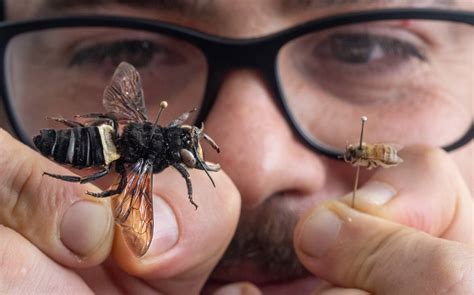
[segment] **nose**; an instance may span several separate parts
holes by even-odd
[[[207,153],[208,159],[212,155],[212,161],[218,162],[235,183],[241,193],[243,207],[251,208],[259,204],[269,197],[278,194],[292,193],[290,195],[309,195],[318,191],[323,187],[326,180],[326,159],[321,158],[306,148],[292,132],[272,96],[262,77],[255,71],[242,69],[234,71],[228,74],[222,84],[214,106],[206,121],[206,132],[212,136],[221,148],[221,153],[216,156],[212,153]]]

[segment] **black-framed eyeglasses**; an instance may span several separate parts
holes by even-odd
[[[147,106],[150,112],[156,112],[161,99],[169,100],[168,120],[194,107],[199,109],[194,118],[196,125],[204,121],[212,109],[222,83],[230,70],[243,67],[257,70],[264,77],[275,100],[292,129],[311,149],[333,158],[340,156],[347,142],[356,142],[359,131],[359,118],[363,115],[370,117],[365,136],[368,142],[393,142],[403,145],[420,143],[442,147],[449,151],[459,148],[471,140],[474,132],[472,107],[474,12],[409,8],[366,11],[326,17],[260,38],[244,39],[222,38],[156,20],[110,16],[76,16],[0,24],[0,79],[2,95],[15,131],[24,142],[30,143],[34,134],[52,124],[45,116],[66,116],[101,111],[102,93],[116,65],[125,59],[138,68],[142,76]],[[232,116],[232,110],[223,116]]]

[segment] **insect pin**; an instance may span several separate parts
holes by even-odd
[[[351,144],[347,145],[343,157],[345,162],[349,163],[356,167],[356,173],[351,205],[354,209],[355,203],[356,191],[358,187],[359,176],[360,172],[360,167],[363,166],[370,170],[380,166],[386,168],[396,166],[404,161],[398,156],[397,149],[391,145],[382,143],[370,144],[363,142],[364,128],[367,117],[362,115],[361,120],[362,123],[359,144],[355,146]]]
[[[95,167],[102,170],[84,177],[61,175],[44,172],[45,175],[65,181],[87,183],[100,178],[111,172],[113,167],[120,176],[109,189],[100,193],[86,192],[91,196],[99,198],[115,196],[112,200],[115,222],[120,226],[126,242],[136,256],[141,257],[147,252],[153,237],[153,206],[152,202],[153,174],[159,173],[169,166],[175,168],[184,179],[187,187],[189,201],[197,209],[197,205],[192,198],[192,185],[188,168],[196,168],[204,171],[215,186],[209,171],[215,172],[221,170],[219,165],[204,161],[200,142],[203,138],[214,149],[219,153],[219,147],[204,131],[204,126],[199,127],[183,124],[195,109],[184,113],[165,127],[159,126],[158,121],[163,111],[168,105],[166,101],[161,101],[159,113],[154,123],[148,121],[141,80],[138,71],[130,64],[122,62],[115,71],[110,83],[105,89],[103,97],[103,106],[107,112],[77,115],[83,122],[58,118],[47,118],[61,123],[69,127],[61,130],[51,129],[44,129],[32,140],[41,153],[58,163],[67,165],[80,169]]]

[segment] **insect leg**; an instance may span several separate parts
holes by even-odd
[[[105,114],[101,113],[92,113],[88,114],[85,114],[75,115],[76,118],[81,118],[94,119],[96,120],[90,120],[92,121],[91,126],[97,126],[105,122],[110,124],[114,129],[117,129],[118,125],[118,123],[122,121],[113,113],[109,113]]]
[[[47,172],[43,172],[43,176],[45,175],[49,176],[53,178],[59,179],[64,181],[73,182],[79,182],[81,181],[81,177],[77,176],[59,175],[57,174],[52,174]]]
[[[98,179],[104,176],[110,172],[110,166],[106,167],[102,170],[96,173],[84,177],[74,176],[63,175],[53,174],[46,172],[42,174],[45,175],[65,181],[72,182],[78,182],[82,184]]]
[[[198,165],[196,165],[196,168],[202,170],[204,170],[214,187],[215,187],[215,184],[212,178],[209,173],[209,168],[214,168],[217,170],[210,170],[216,172],[220,170],[220,166],[217,164],[213,164],[212,163],[213,167],[209,167],[201,158],[195,147],[194,149],[194,152],[197,156],[196,160]]]
[[[107,117],[107,114],[101,113],[91,113],[87,114],[78,114],[73,117],[80,118],[102,118]]]
[[[188,112],[186,112],[181,115],[176,119],[169,124],[168,127],[174,127],[182,125],[189,117],[189,115],[197,110],[196,108],[195,108]]]
[[[200,165],[198,165],[194,168],[207,171],[216,172],[220,171],[221,168],[219,164],[212,163],[203,161],[200,158]]]
[[[185,179],[188,191],[188,197],[191,204],[194,205],[195,209],[199,208],[198,207],[197,204],[193,201],[192,194],[192,184],[190,179],[190,175],[186,168],[183,166],[179,164],[173,164],[173,167],[180,172],[180,173],[184,179]]]
[[[82,123],[75,121],[62,118],[58,117],[46,117],[46,119],[55,121],[63,124],[67,126],[72,128],[75,127],[84,127],[84,125]]]
[[[124,171],[123,170],[121,177],[121,179],[119,185],[116,189],[111,190],[107,190],[100,193],[96,193],[87,191],[87,194],[97,198],[103,198],[108,197],[119,194],[123,191],[126,186],[127,182],[126,172]]]
[[[112,120],[115,124],[117,127],[117,123],[126,124],[130,123],[134,121],[129,118],[120,115],[120,114],[114,112],[110,112],[108,113],[97,113],[83,114],[75,115],[75,117],[83,118],[100,119],[108,119]]]
[[[211,146],[213,148],[219,153],[220,153],[220,149],[219,147],[213,139],[206,134],[204,132],[203,135],[204,138]]]
[[[370,170],[377,167],[378,166],[377,162],[373,160],[369,160],[368,162],[367,169]]]
[[[90,182],[98,179],[108,174],[111,170],[111,166],[106,166],[108,167],[104,167],[104,169],[95,173],[94,174],[83,177],[80,182],[82,184]]]
[[[210,175],[208,170],[205,165],[206,164],[201,163],[203,162],[198,162],[199,164],[199,166],[201,166],[209,178],[213,186],[216,187],[215,184],[215,183]]]

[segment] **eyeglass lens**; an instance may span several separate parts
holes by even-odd
[[[22,34],[11,40],[7,46],[6,55],[7,88],[15,111],[22,127],[30,138],[42,128],[58,128],[58,123],[50,120],[45,120],[46,116],[73,119],[74,115],[103,112],[102,99],[105,87],[110,83],[114,70],[121,61],[127,61],[135,66],[140,74],[149,120],[153,121],[158,112],[160,102],[165,99],[170,105],[160,118],[160,123],[164,125],[177,118],[181,114],[201,105],[207,74],[207,62],[202,52],[191,44],[168,36],[127,29],[92,27],[82,28],[62,28],[45,30]],[[196,114],[192,113],[191,122]]]
[[[292,40],[282,47],[277,58],[277,72],[283,95],[296,122],[313,138],[331,147],[342,148],[347,144],[357,142],[360,128],[360,117],[365,114],[370,120],[366,127],[366,142],[390,142],[406,145],[419,143],[440,146],[446,145],[460,138],[473,122],[474,66],[474,30],[472,26],[447,21],[401,20],[359,23],[309,33]],[[138,30],[98,27],[59,28],[23,33],[11,39],[6,48],[5,71],[8,91],[12,106],[21,126],[31,138],[43,128],[58,128],[57,122],[45,120],[45,116],[60,116],[71,119],[75,114],[95,113],[103,111],[102,96],[116,66],[122,61],[127,61],[135,66],[140,72],[150,119],[157,114],[160,101],[167,100],[170,106],[160,120],[163,125],[183,113],[201,105],[208,75],[208,65],[205,55],[200,49],[185,41],[167,36]]]

